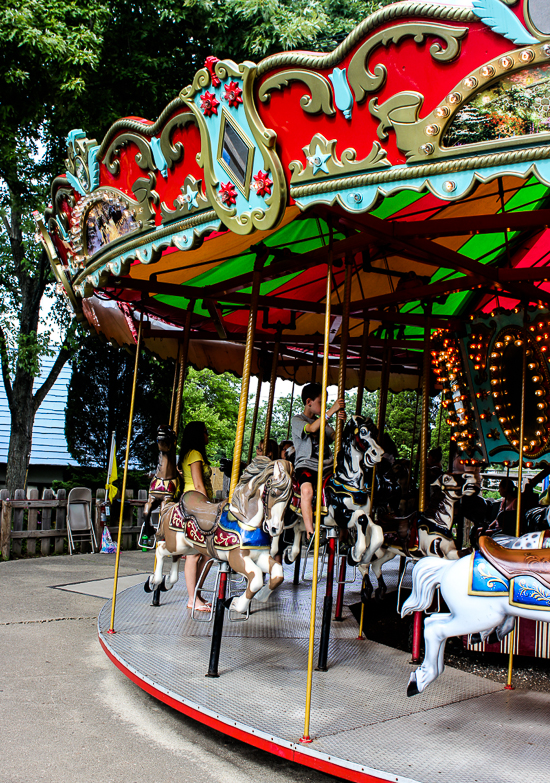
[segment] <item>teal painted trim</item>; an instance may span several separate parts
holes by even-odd
[[[336,106],[343,114],[346,119],[351,119],[352,113],[352,108],[355,101],[347,80],[345,68],[341,69],[336,67],[328,77],[333,85]]]
[[[410,190],[418,192],[429,190],[440,199],[454,201],[461,199],[475,186],[476,182],[488,182],[500,176],[515,176],[525,179],[533,174],[543,185],[550,186],[550,160],[542,160],[534,163],[528,161],[510,166],[504,165],[469,171],[457,172],[430,177],[396,180],[387,183],[375,184],[298,197],[291,194],[302,211],[311,205],[320,203],[330,205],[340,203],[348,212],[364,212],[373,208],[379,195],[388,196],[404,190]],[[409,167],[394,167],[393,171],[408,171]]]
[[[88,152],[88,170],[90,186],[90,191],[95,190],[99,186],[100,176],[100,166],[96,156],[96,154],[99,149],[99,145],[90,148]]]
[[[75,142],[79,139],[86,138],[86,133],[81,129],[74,129],[69,132],[67,139],[67,147],[72,146],[75,150]]]
[[[79,181],[74,175],[67,171],[65,174],[66,178],[73,188],[83,196],[86,196],[87,194]]]
[[[512,41],[516,44],[520,46],[539,43],[538,39],[534,38],[523,25],[513,11],[501,2],[501,0],[472,0],[473,11],[480,19],[485,24],[496,33]]]
[[[150,141],[154,161],[155,165],[160,172],[162,176],[166,179],[168,174],[168,164],[162,152],[161,148],[160,141],[157,137],[153,137]]]

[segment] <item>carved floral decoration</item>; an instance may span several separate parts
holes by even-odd
[[[259,170],[257,175],[253,175],[254,183],[252,186],[256,192],[258,196],[264,197],[270,195],[271,195],[271,189],[273,185],[273,181],[269,177],[268,173],[263,171]]]
[[[217,108],[220,103],[212,92],[206,91],[201,97],[201,109],[203,113],[206,117],[210,117],[213,113],[217,115]]]
[[[227,206],[231,205],[236,204],[237,193],[234,185],[230,182],[226,183],[227,184],[222,183],[219,190],[219,194],[221,202]]]
[[[224,100],[226,100],[229,106],[236,108],[243,103],[242,94],[242,90],[239,86],[237,82],[231,81],[230,83],[224,86],[225,91]]]

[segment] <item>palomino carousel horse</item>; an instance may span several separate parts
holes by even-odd
[[[159,425],[157,432],[157,442],[159,450],[159,459],[157,468],[149,489],[148,497],[143,512],[143,523],[139,538],[139,546],[146,546],[151,549],[154,545],[156,530],[151,523],[151,513],[160,506],[163,501],[175,500],[180,490],[180,478],[178,474],[176,462],[176,435],[173,429],[168,425]]]
[[[406,557],[415,560],[428,556],[456,560],[461,556],[451,531],[455,505],[461,498],[475,495],[478,491],[473,474],[443,474],[431,485],[433,489],[426,511],[422,513],[416,512],[406,517],[399,518],[389,516],[379,521],[384,532],[384,544],[377,553],[375,561],[363,561],[359,568],[366,578],[367,595],[372,595],[372,586],[368,576],[369,562],[378,581],[376,597],[382,596],[387,591],[381,572],[382,565],[397,556]]]
[[[230,502],[211,503],[200,493],[195,491],[185,492],[179,502],[166,501],[162,509],[158,537],[165,537],[156,547],[156,568],[145,584],[146,593],[159,588],[164,591],[171,589],[178,579],[180,557],[185,555],[200,554],[226,562],[236,572],[246,577],[247,585],[245,593],[232,601],[231,610],[245,614],[253,598],[265,602],[273,591],[283,580],[283,568],[270,556],[271,536],[278,536],[282,529],[284,513],[292,491],[292,465],[284,460],[272,461],[265,457],[257,457],[245,470]],[[170,573],[163,578],[163,565],[166,557],[173,558]],[[269,574],[269,581],[263,586],[263,574]]]
[[[443,672],[445,643],[448,637],[477,634],[486,639],[492,632],[511,626],[515,616],[550,623],[550,553],[547,548],[518,550],[502,548],[489,537],[482,536],[479,541],[480,551],[456,561],[427,558],[416,564],[413,573],[413,590],[402,610],[402,616],[429,608],[437,585],[450,612],[434,614],[425,619],[425,656],[422,665],[410,676],[407,694],[411,696],[421,692]]]
[[[381,528],[374,524],[370,516],[370,486],[373,466],[382,459],[383,450],[377,441],[377,429],[371,420],[356,415],[350,417],[344,428],[342,439],[342,446],[337,458],[336,472],[324,479],[324,514],[323,525],[332,526],[355,531],[355,544],[348,557],[356,563],[372,556],[384,541]],[[301,514],[298,494],[300,489],[294,487],[295,494],[291,508],[294,513],[291,522],[286,529],[294,529],[294,540],[286,562],[293,563],[301,550],[302,538],[305,528]],[[273,540],[272,554],[277,552],[278,540]]]

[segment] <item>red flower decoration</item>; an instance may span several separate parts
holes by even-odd
[[[243,103],[242,97],[242,90],[239,86],[237,82],[231,81],[228,85],[224,85],[225,93],[225,98],[230,106],[234,107],[238,107],[238,105]]]
[[[263,172],[260,170],[257,175],[253,177],[255,183],[253,186],[256,191],[257,195],[264,197],[267,195],[271,195],[271,188],[273,185],[273,181],[269,177],[267,172]]]
[[[235,187],[232,183],[229,182],[225,184],[222,182],[219,192],[221,202],[226,205],[229,206],[236,203],[236,199],[237,195]]]
[[[219,61],[218,57],[210,56],[205,59],[205,66],[208,70],[210,72],[212,84],[215,87],[219,87],[221,83],[220,79],[215,73],[215,66]]]
[[[217,109],[219,102],[216,98],[214,94],[207,91],[201,96],[201,109],[206,117],[210,117],[213,113],[217,115]]]

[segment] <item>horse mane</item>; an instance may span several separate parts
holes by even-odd
[[[428,502],[428,506],[424,515],[426,517],[434,520],[439,525],[442,527],[448,527],[442,518],[441,513],[448,500],[453,505],[451,500],[446,494],[440,484],[433,485],[433,490]]]
[[[231,503],[239,513],[245,516],[249,500],[255,495],[258,488],[269,474],[273,472],[274,463],[268,457],[260,456],[254,459],[244,470],[232,496]]]
[[[232,496],[231,503],[239,514],[245,517],[249,500],[255,496],[260,485],[268,478],[273,475],[275,462],[264,456],[258,456],[244,470]],[[292,488],[292,483],[288,469],[289,463],[283,460],[277,460],[286,467],[281,477],[277,480],[273,480],[271,487],[274,490],[281,488],[283,492],[280,500],[290,499]]]

